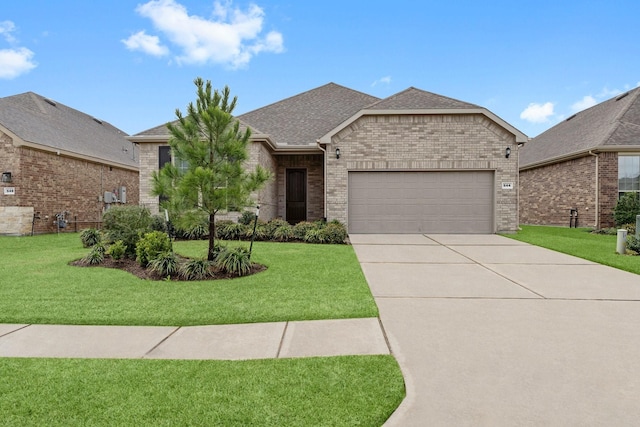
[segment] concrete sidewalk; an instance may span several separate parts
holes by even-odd
[[[109,358],[188,359],[203,359],[232,360],[323,356],[390,354],[389,349],[378,318],[283,322],[231,325],[174,327],[112,326],[26,325],[0,324],[0,357]]]
[[[637,425],[640,418],[640,326],[640,276],[499,236],[423,235],[402,236],[374,235],[349,236],[380,310],[380,315],[394,355],[401,365],[407,386],[407,397],[385,425],[393,426],[453,425],[458,426],[535,425],[556,426],[579,425]]]

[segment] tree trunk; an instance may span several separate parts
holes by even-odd
[[[215,214],[210,212],[209,219],[209,242],[208,255],[207,257],[208,261],[214,261],[215,257],[215,251],[214,253],[215,243]]]

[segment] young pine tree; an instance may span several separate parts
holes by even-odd
[[[230,90],[226,86],[222,91],[212,90],[211,82],[196,78],[194,82],[197,88],[197,100],[189,104],[185,116],[178,108],[176,112],[177,122],[166,124],[171,134],[169,141],[173,158],[187,167],[178,169],[174,164],[167,164],[159,171],[153,174],[153,194],[165,198],[165,205],[173,212],[181,212],[199,210],[209,216],[209,239],[208,258],[211,262],[214,258],[215,216],[221,209],[239,210],[251,204],[251,193],[261,188],[270,177],[269,173],[259,165],[252,171],[247,171],[244,164],[248,157],[248,145],[251,132],[249,128],[241,131],[239,121],[232,116],[238,97],[230,98]]]

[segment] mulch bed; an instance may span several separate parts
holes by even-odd
[[[104,260],[101,264],[95,265],[91,265],[86,263],[81,260],[77,260],[70,263],[71,266],[86,267],[98,267],[119,269],[130,273],[142,279],[147,280],[161,281],[167,278],[149,269],[143,267],[135,260],[127,258],[119,260],[115,260],[107,255]],[[230,279],[235,278],[240,276],[231,274],[212,268],[211,270],[212,276],[205,280]],[[249,273],[243,277],[264,271],[268,268],[263,265],[254,263]],[[180,275],[176,274],[171,276],[171,281],[188,281]]]

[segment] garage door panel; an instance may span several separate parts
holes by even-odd
[[[494,229],[493,221],[494,201],[494,176],[492,171],[468,172],[459,171],[447,172],[349,172],[349,232],[354,233],[492,233]]]

